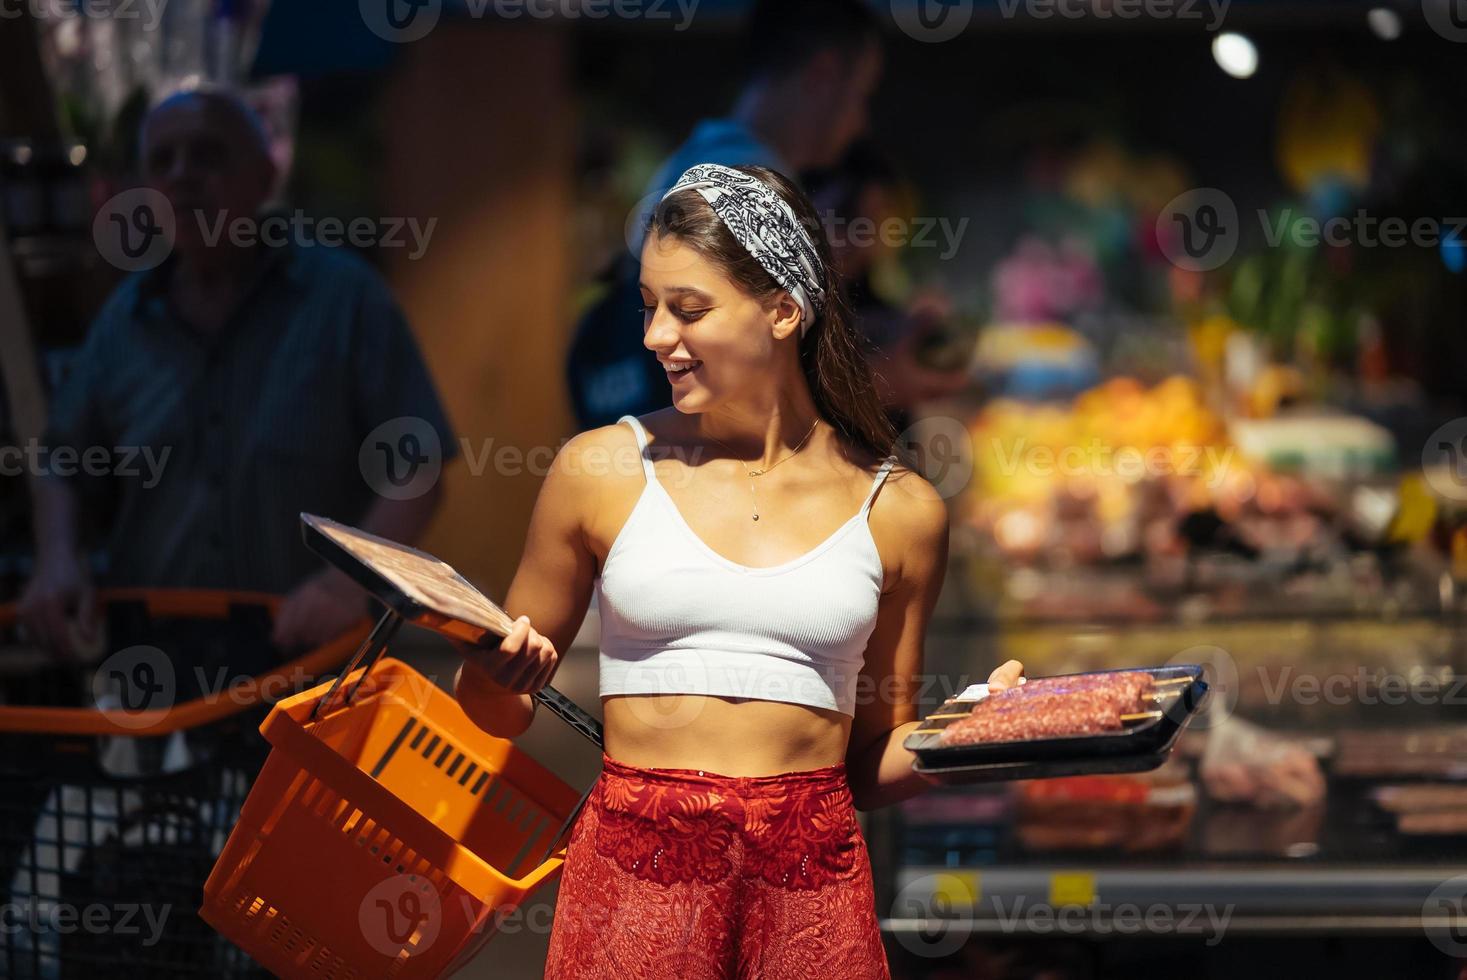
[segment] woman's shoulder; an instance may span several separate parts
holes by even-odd
[[[876,474],[890,461],[888,472],[872,504],[871,521],[882,525],[900,537],[926,541],[948,532],[948,503],[936,487],[900,453],[892,453],[885,456],[872,456],[870,473]]]
[[[552,469],[560,481],[576,485],[582,492],[600,492],[619,481],[605,479],[610,476],[624,476],[640,481],[642,477],[641,455],[636,434],[629,425],[619,421],[579,432],[565,441],[557,453]]]

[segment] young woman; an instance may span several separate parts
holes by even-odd
[[[528,694],[549,683],[595,592],[601,619],[600,681],[606,740],[602,774],[570,834],[545,973],[552,978],[886,978],[868,855],[854,812],[900,801],[929,787],[901,742],[917,722],[915,700],[925,630],[942,582],[949,539],[945,505],[934,489],[892,453],[896,435],[881,411],[814,209],[788,179],[768,169],[704,164],[690,168],[656,208],[642,254],[643,343],[667,369],[674,407],[579,434],[563,446],[540,493],[506,608],[525,614],[496,650],[467,650],[456,694],[477,725],[506,738],[528,727],[535,703]],[[1023,668],[1010,661],[989,679],[1000,687],[1015,683]]]

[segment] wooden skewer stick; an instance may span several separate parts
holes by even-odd
[[[1124,714],[1120,716],[1123,723],[1138,721],[1159,719],[1163,716],[1163,712],[1158,710],[1152,711]]]

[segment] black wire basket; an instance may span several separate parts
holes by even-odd
[[[252,594],[191,591],[128,591],[102,595],[110,657],[88,667],[39,657],[14,640],[15,609],[0,606],[0,907],[8,920],[0,924],[0,977],[27,980],[86,978],[249,978],[270,976],[198,917],[203,887],[269,748],[257,729],[271,702],[309,686],[343,662],[365,634],[366,626],[287,663],[267,640],[277,598]]]

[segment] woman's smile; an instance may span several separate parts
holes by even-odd
[[[675,385],[687,383],[697,373],[703,362],[696,359],[664,361],[663,364],[670,382]]]

